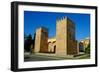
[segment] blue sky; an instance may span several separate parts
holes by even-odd
[[[56,12],[58,13],[54,12],[40,12],[28,11],[24,11],[24,33],[27,35],[32,34],[30,35],[34,36],[34,34],[36,31],[36,29],[42,26],[43,27],[45,27],[49,29],[49,38],[54,37],[56,34],[56,20],[58,19],[62,19],[60,18],[67,16],[65,17],[69,17],[72,21],[73,19],[74,24],[75,22],[76,30],[76,39],[79,40],[83,39],[90,36],[90,14],[86,14],[72,13],[60,13]]]

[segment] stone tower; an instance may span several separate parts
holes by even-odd
[[[40,53],[38,52],[44,53],[48,52],[48,29],[43,27],[40,27],[42,28],[38,28],[36,31],[36,34],[35,45],[34,52],[36,53]]]
[[[77,54],[77,41],[75,39],[75,23],[67,17],[65,17],[61,18],[61,19],[56,21],[56,55],[73,55]]]

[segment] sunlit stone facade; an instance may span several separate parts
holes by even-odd
[[[36,30],[36,34],[35,45],[35,51],[33,52],[37,53],[41,52],[46,53],[55,53],[57,55],[74,55],[78,54],[79,50],[77,47],[78,44],[75,37],[76,32],[75,34],[76,31],[75,24],[72,20],[67,17],[62,17],[64,18],[60,18],[59,21],[57,18],[56,23],[56,36],[53,38],[48,38],[48,29],[46,28],[40,28]]]

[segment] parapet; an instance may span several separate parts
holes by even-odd
[[[57,22],[59,22],[63,20],[66,20],[68,18],[65,16],[61,18],[57,18]]]

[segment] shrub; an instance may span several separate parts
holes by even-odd
[[[88,44],[88,45],[85,49],[85,53],[88,54],[90,54],[90,44]]]

